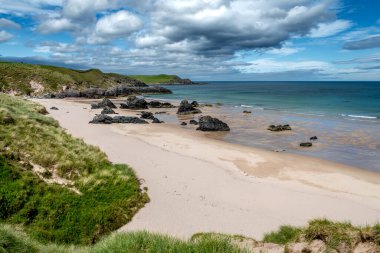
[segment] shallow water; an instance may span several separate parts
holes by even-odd
[[[235,143],[272,150],[308,155],[334,161],[369,170],[380,172],[380,122],[379,118],[380,98],[380,83],[296,83],[292,85],[288,83],[264,83],[212,83],[208,85],[190,86],[169,86],[175,93],[171,95],[159,95],[154,97],[169,99],[187,99],[210,103],[223,102],[223,106],[215,107],[209,112],[213,115],[230,124],[231,132],[227,134],[212,133],[207,136]],[[293,130],[278,133],[268,131],[267,127],[272,124],[290,124]],[[318,140],[314,142],[312,148],[301,148],[298,143],[309,141],[310,136],[317,136]],[[180,122],[175,116],[163,116],[165,121]],[[253,114],[243,114],[242,110],[251,110]],[[260,92],[256,91],[261,86]],[[241,91],[238,87],[244,87]],[[315,93],[318,89],[319,93]]]

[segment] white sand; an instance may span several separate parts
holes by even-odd
[[[87,123],[96,113],[88,105],[62,100],[36,100],[44,105],[55,119],[75,137],[83,138],[87,143],[99,146],[108,156],[113,163],[126,163],[132,166],[140,178],[144,179],[151,202],[138,212],[131,222],[120,229],[120,231],[145,230],[169,234],[186,238],[197,232],[220,232],[234,234],[241,234],[259,239],[267,232],[277,229],[281,225],[287,224],[296,225],[305,225],[309,219],[324,217],[335,220],[352,222],[359,225],[371,224],[380,221],[380,173],[367,172],[338,164],[309,157],[265,151],[231,144],[206,138],[197,132],[187,131],[168,124],[130,125],[92,125]],[[52,106],[57,106],[59,111],[48,110]]]

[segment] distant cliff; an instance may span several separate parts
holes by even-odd
[[[201,84],[188,79],[183,79],[176,75],[171,75],[162,74],[158,75],[132,75],[128,77],[130,77],[148,84],[161,84],[172,85],[179,84],[186,85]]]

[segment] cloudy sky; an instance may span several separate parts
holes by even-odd
[[[107,72],[116,72],[128,74],[152,74],[169,73],[200,80],[380,80],[380,1],[374,0],[175,0],[0,0],[0,59],[60,65],[82,68],[98,68]]]

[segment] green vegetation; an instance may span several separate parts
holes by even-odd
[[[61,90],[64,86],[74,88],[79,90],[92,87],[103,88],[111,87],[121,83],[132,84],[136,83],[137,81],[127,76],[111,73],[104,73],[97,69],[91,69],[82,71],[59,67],[44,65],[37,65],[20,63],[0,62],[0,92],[14,92],[18,94],[40,94],[44,92],[52,92]],[[42,90],[37,86],[42,86],[44,90]],[[34,83],[34,88],[31,83]]]
[[[285,244],[289,242],[293,242],[297,240],[299,237],[303,229],[299,228],[290,226],[281,226],[278,231],[265,234],[264,237],[263,241],[266,242],[280,244]]]
[[[131,75],[130,77],[143,82],[147,84],[158,84],[173,83],[177,83],[181,80],[178,76],[174,75],[171,75],[162,74],[158,75]]]
[[[105,154],[95,147],[87,145],[81,140],[72,137],[59,127],[58,123],[54,120],[41,114],[46,111],[42,106],[22,99],[0,94],[0,221],[16,224],[23,224],[28,234],[41,241],[49,241],[63,243],[85,244],[94,243],[107,234],[128,222],[132,217],[148,200],[147,194],[140,191],[140,185],[132,169],[125,165],[114,165],[109,162]]]

